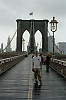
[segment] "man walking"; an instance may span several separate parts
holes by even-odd
[[[41,58],[42,57],[38,56],[38,51],[35,51],[35,56],[33,57],[33,61],[32,72],[34,69],[34,78],[37,85],[38,83],[38,79],[40,83],[41,86],[42,84],[41,75],[40,74],[40,70],[42,70],[42,67]]]
[[[46,71],[49,72],[49,68],[50,58],[49,52],[46,57]]]

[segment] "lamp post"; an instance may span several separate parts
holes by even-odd
[[[55,19],[55,17],[53,17],[53,21],[52,19],[50,23],[51,25],[51,30],[53,33],[53,56],[54,54],[54,32],[57,31],[57,23],[58,23]]]
[[[24,50],[24,46],[25,42],[24,38],[22,38],[23,46],[23,52]]]
[[[37,50],[40,49],[38,48],[39,44],[37,42]]]

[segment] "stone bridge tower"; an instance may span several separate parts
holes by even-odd
[[[25,30],[29,30],[28,31],[30,34],[30,41],[29,39],[30,45],[30,51],[33,50],[34,52],[35,38],[35,34],[38,29],[41,33],[42,35],[42,51],[44,52],[48,52],[48,22],[50,21],[46,20],[26,20],[18,19],[16,20],[17,22],[17,47],[16,51],[22,51],[22,40],[23,32],[24,34]],[[27,34],[26,35],[27,37]]]

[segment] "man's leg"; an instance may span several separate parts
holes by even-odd
[[[37,77],[38,71],[35,67],[34,72],[34,78],[36,83],[38,83]]]
[[[47,63],[46,67],[46,71],[49,72],[49,65]]]
[[[41,74],[40,73],[40,69],[38,69],[38,80],[40,81],[40,85],[42,85]]]
[[[47,66],[47,72],[49,72],[49,63]]]

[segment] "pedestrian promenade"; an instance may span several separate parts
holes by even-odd
[[[66,100],[66,82],[64,78],[59,75],[54,71],[51,68],[49,72],[50,73],[46,72],[46,67],[44,64],[42,67],[42,73],[41,71],[42,79],[42,86],[40,87],[35,88],[34,83],[34,81],[33,72],[31,71],[32,67],[32,59],[30,54],[29,56],[24,59],[19,63],[9,70],[0,76],[0,100]]]

